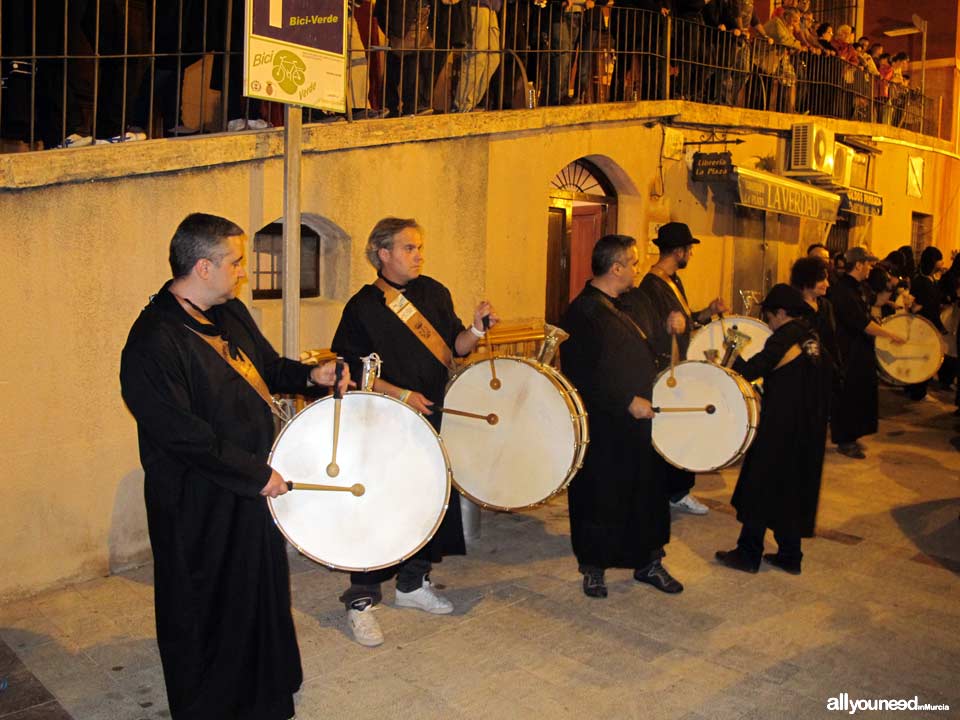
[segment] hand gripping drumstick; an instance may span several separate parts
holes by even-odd
[[[493,348],[488,337],[487,340],[487,347],[489,354],[489,359],[492,377],[489,383],[492,390],[499,390],[502,385],[501,381],[496,377],[496,373],[493,352]],[[490,323],[489,314],[483,317],[482,322],[485,333],[489,330]]]
[[[495,425],[499,422],[499,418],[496,414],[492,413],[486,415],[434,406],[430,408],[432,411],[487,421],[486,422],[491,425]]]
[[[344,492],[349,492],[355,496],[359,497],[365,494],[365,489],[364,485],[357,483],[351,486],[340,486],[316,484],[304,483],[295,483],[287,480],[286,484],[289,490],[337,491]]]
[[[714,414],[716,411],[716,406],[709,404],[702,407],[652,407],[653,413],[695,412],[704,412],[708,414]]]
[[[336,477],[339,473],[339,467],[336,462],[336,456],[339,436],[340,422],[341,403],[343,395],[340,386],[343,374],[343,370],[344,364],[343,360],[338,358],[336,362],[334,393],[334,421],[331,462],[326,466],[326,472],[329,477]],[[323,489],[330,489],[330,487],[323,487]]]

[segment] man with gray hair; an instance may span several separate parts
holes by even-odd
[[[271,516],[266,500],[288,492],[284,478],[266,463],[274,437],[272,393],[300,393],[312,384],[331,385],[335,383],[335,363],[314,368],[279,356],[261,334],[245,305],[235,297],[246,275],[243,264],[246,244],[243,230],[224,218],[195,212],[182,221],[171,240],[169,257],[173,276],[152,298],[132,327],[121,357],[120,378],[123,398],[137,422],[149,533],[153,555],[157,637],[172,720],[286,720],[294,715],[293,697],[303,678],[292,616],[286,545]],[[348,374],[341,381],[341,391],[349,382]]]
[[[498,318],[487,300],[476,305],[471,326],[466,329],[455,312],[449,289],[422,273],[424,258],[423,230],[415,220],[387,217],[377,223],[369,236],[366,251],[367,259],[377,271],[377,281],[362,287],[346,304],[330,348],[350,361],[354,372],[360,372],[358,358],[377,352],[383,362],[381,375],[372,389],[398,399],[423,414],[438,432],[442,418],[430,408],[442,403],[453,357],[467,356]],[[370,648],[382,644],[383,635],[372,609],[382,600],[381,583],[396,575],[396,607],[414,608],[433,614],[449,614],[454,610],[451,602],[436,592],[428,576],[433,564],[445,555],[466,554],[458,493],[452,488],[447,512],[434,538],[408,560],[377,572],[351,572],[351,585],[340,598],[346,606],[348,623],[357,642]],[[414,316],[425,320],[416,331],[405,320]],[[411,304],[419,313],[409,314]]]

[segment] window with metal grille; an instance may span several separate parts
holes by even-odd
[[[270,299],[282,297],[282,271],[283,227],[282,223],[272,223],[254,235],[253,244],[253,254],[250,271],[253,299]],[[316,232],[306,225],[301,225],[300,294],[302,298],[316,297],[320,295],[320,261],[321,238]]]

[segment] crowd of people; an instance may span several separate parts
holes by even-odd
[[[270,450],[276,431],[274,393],[306,394],[313,385],[333,386],[335,403],[363,375],[363,389],[401,404],[440,433],[442,414],[453,413],[490,422],[490,417],[445,407],[449,375],[499,321],[489,301],[477,302],[468,326],[459,320],[447,287],[424,273],[424,230],[414,219],[384,218],[370,232],[365,252],[377,278],[357,291],[345,307],[331,346],[339,358],[317,367],[279,357],[236,295],[243,280],[246,240],[240,227],[221,217],[192,213],[177,228],[169,248],[172,277],[157,291],[134,324],[122,353],[120,376],[123,398],[137,422],[154,571],[157,636],[173,720],[288,720],[303,675],[292,616],[286,541],[268,502],[294,489],[366,491],[361,486],[300,485],[271,466]],[[916,268],[911,247],[893,252],[881,263],[863,247],[852,247],[831,260],[827,247],[816,243],[792,266],[790,283],[771,287],[759,308],[770,333],[757,353],[686,364],[692,331],[729,311],[721,297],[693,310],[680,276],[700,242],[682,222],[661,225],[654,240],[660,257],[641,279],[638,241],[627,235],[602,236],[591,252],[591,276],[560,321],[568,336],[561,355],[561,370],[582,399],[591,438],[567,488],[571,541],[585,596],[599,602],[608,596],[606,570],[627,567],[638,584],[673,596],[685,589],[663,564],[671,534],[671,510],[704,516],[709,509],[690,494],[697,478],[681,458],[667,456],[653,441],[658,413],[719,412],[717,406],[673,407],[654,405],[656,388],[685,366],[705,367],[764,386],[754,437],[741,448],[742,463],[732,500],[741,528],[735,547],[714,554],[719,565],[756,574],[764,562],[793,576],[803,573],[802,540],[814,536],[828,428],[840,454],[859,460],[866,457],[861,439],[878,431],[878,337],[900,345],[906,341],[879,321],[898,310],[921,314],[947,333],[938,316],[944,305],[958,300],[960,260],[944,273],[941,251],[926,247]],[[436,615],[453,613],[453,603],[431,579],[434,562],[467,552],[457,487],[453,487],[443,517],[415,549],[372,569],[353,568],[342,596],[347,626],[358,644],[375,648],[385,640],[373,610],[385,600],[381,584],[395,578],[394,606]],[[764,554],[766,530],[773,531],[777,552]],[[364,533],[337,540],[352,547],[366,542]],[[333,416],[335,458],[340,421],[338,408]],[[382,372],[367,373],[366,362],[375,356]],[[491,355],[489,385],[500,391]],[[906,388],[917,399],[927,390],[923,385]],[[736,347],[736,325],[723,346]],[[402,523],[403,502],[390,507]],[[375,488],[376,477],[354,477]]]
[[[882,44],[854,35],[851,25],[821,22],[811,9],[811,0],[785,0],[765,23],[756,18],[753,0],[605,0],[361,0],[350,5],[347,119],[571,104],[678,98],[710,103],[882,122],[923,131],[924,101],[910,83],[909,58],[902,52],[889,56]],[[107,139],[116,142],[208,130],[260,129],[282,122],[282,115],[270,103],[248,102],[243,95],[243,0],[186,1],[132,6],[115,0],[36,0],[32,3],[5,3],[0,51],[4,95],[0,128],[3,137],[53,147],[76,147]],[[219,107],[215,118],[183,120],[186,98],[201,108]],[[187,84],[184,71],[205,57],[208,67]],[[310,111],[307,121],[329,121],[342,116]],[[64,17],[65,22],[36,22],[36,17]]]

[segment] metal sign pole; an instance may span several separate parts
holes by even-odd
[[[294,105],[284,105],[284,191],[282,271],[281,281],[283,304],[283,356],[298,360],[300,352],[299,330],[300,322],[301,175],[302,133],[302,107]]]

